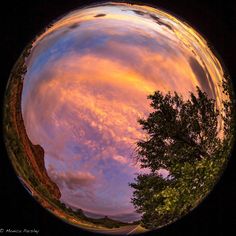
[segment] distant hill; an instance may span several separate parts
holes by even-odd
[[[128,223],[112,219],[107,216],[100,218],[94,218],[86,216],[83,210],[81,209],[74,210],[70,207],[65,207],[67,206],[63,203],[61,203],[61,206],[67,213],[68,214],[78,219],[78,220],[82,220],[93,224],[109,228],[118,228],[122,226],[135,225],[139,224],[139,221],[131,222],[133,223]]]
[[[121,222],[121,221],[114,220],[106,216],[105,217],[97,219],[89,218],[87,216],[88,221],[92,223],[97,224],[104,226],[108,228],[116,228],[118,227],[130,225],[130,223]]]

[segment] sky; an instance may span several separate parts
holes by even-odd
[[[205,40],[192,28],[185,23],[162,11],[150,7],[115,3],[91,6],[71,12],[56,22],[35,40],[30,56],[27,59],[27,72],[25,76],[22,97],[22,113],[27,133],[32,143],[41,145],[45,152],[45,162],[47,171],[50,177],[59,187],[62,195],[60,200],[74,208],[80,208],[92,216],[102,216],[106,215],[112,218],[127,221],[138,220],[140,216],[135,210],[131,202],[132,190],[128,184],[134,181],[136,173],[144,173],[149,170],[141,169],[139,164],[135,162],[135,142],[146,137],[138,123],[137,119],[147,117],[151,110],[147,96],[157,90],[165,92],[177,92],[187,99],[191,91],[195,93],[197,85],[216,101],[218,109],[222,108],[223,96],[221,86],[223,75],[223,70],[218,60],[210,50]]]

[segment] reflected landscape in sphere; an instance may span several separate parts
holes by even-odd
[[[5,141],[11,161],[21,182],[38,202],[52,213],[68,223],[93,232],[112,234],[142,233],[162,227],[180,218],[196,207],[213,188],[225,167],[232,148],[234,123],[233,94],[231,83],[219,60],[209,47],[207,41],[186,23],[161,10],[143,5],[133,5],[126,3],[103,3],[74,10],[51,24],[28,45],[16,63],[11,73],[5,96],[4,123]]]

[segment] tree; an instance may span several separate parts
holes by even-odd
[[[83,220],[87,219],[87,218],[84,213],[82,209],[76,209],[78,210],[74,211],[74,215],[80,219],[85,219]]]
[[[134,189],[132,201],[137,211],[142,214],[142,225],[149,229],[154,229],[160,227],[173,221],[184,215],[192,209],[206,196],[213,186],[226,159],[224,153],[223,142],[219,134],[218,120],[221,119],[214,100],[207,97],[207,93],[203,92],[197,86],[196,95],[190,92],[190,98],[186,101],[175,92],[173,96],[170,92],[165,95],[158,91],[148,97],[151,101],[151,106],[154,111],[145,119],[137,120],[147,134],[145,139],[137,142],[137,160],[140,162],[141,168],[149,168],[151,173],[138,175],[134,183],[129,184]],[[169,170],[169,175],[165,178],[158,172],[162,169]]]

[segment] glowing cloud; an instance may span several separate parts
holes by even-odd
[[[139,218],[130,202],[132,191],[127,183],[134,181],[135,173],[143,171],[134,162],[132,158],[135,142],[144,136],[136,120],[145,116],[150,112],[149,102],[146,96],[157,90],[164,92],[171,91],[176,91],[186,97],[198,86],[216,100],[218,108],[222,107],[222,91],[219,85],[222,81],[223,71],[218,61],[210,51],[204,39],[196,32],[186,24],[167,14],[147,7],[114,3],[107,5],[95,6],[72,12],[55,23],[35,41],[31,54],[26,61],[28,69],[25,77],[22,98],[22,111],[26,129],[29,137],[34,144],[39,144],[45,149],[45,159],[47,170],[50,176],[58,185],[62,193],[61,200],[67,204],[93,213],[120,218],[123,214],[125,219],[131,220]],[[169,172],[162,170],[160,174],[167,176]]]

